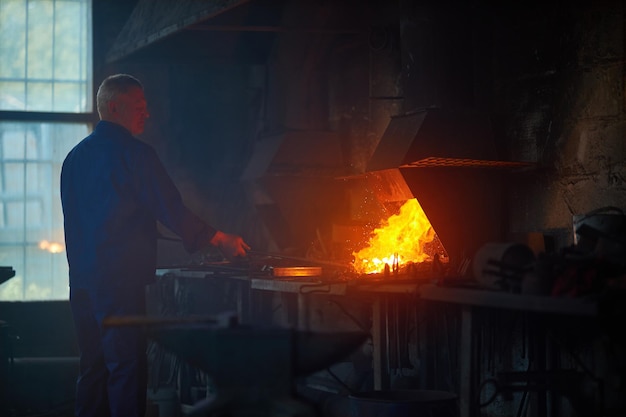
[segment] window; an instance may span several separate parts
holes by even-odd
[[[91,70],[91,0],[0,0],[0,266],[13,266],[16,276],[0,286],[0,300],[34,300],[67,299],[69,294],[67,263],[64,250],[63,223],[59,192],[59,178],[62,161],[72,147],[88,134],[90,117],[93,110]]]

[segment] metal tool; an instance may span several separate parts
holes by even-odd
[[[268,252],[256,251],[252,250],[248,252],[248,258],[261,258],[279,260],[296,262],[301,265],[305,265],[323,267],[331,268],[348,269],[350,265],[344,263],[340,263],[299,257],[292,256]]]

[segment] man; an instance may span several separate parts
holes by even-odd
[[[158,221],[180,236],[185,247],[191,253],[212,246],[218,247],[226,257],[244,256],[250,248],[241,237],[221,232],[205,223],[185,206],[178,191],[153,149],[134,137],[143,132],[148,113],[142,83],[130,75],[118,74],[109,77],[102,82],[97,93],[97,108],[101,119],[92,133],[71,150],[64,161],[61,174],[61,191],[70,285],[70,300],[80,352],[80,374],[77,382],[76,401],[76,416],[143,417],[145,413],[147,380],[145,340],[139,327],[102,327],[104,317],[145,314],[144,288],[155,278]]]

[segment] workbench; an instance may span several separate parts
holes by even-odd
[[[412,283],[402,282],[332,283],[257,279],[251,281],[251,288],[258,290],[295,294],[297,298],[297,326],[307,330],[309,324],[308,319],[309,293],[350,296],[357,295],[368,295],[372,302],[372,324],[371,333],[374,353],[372,364],[374,375],[374,390],[389,389],[389,367],[385,360],[389,332],[385,302],[390,298],[396,299],[401,298],[413,301],[426,301],[456,305],[461,308],[461,326],[460,345],[459,404],[461,417],[471,416],[473,371],[472,366],[472,337],[475,308],[499,310],[509,310],[530,313],[554,315],[568,317],[595,317],[598,313],[596,304],[592,299],[578,298],[553,297],[544,295],[516,294],[483,289],[439,286],[431,283],[416,282]]]
[[[498,291],[437,286],[433,284],[402,284],[396,285],[391,283],[379,286],[366,285],[359,288],[360,291],[372,292],[381,295],[388,294],[413,294],[417,299],[443,303],[455,304],[461,306],[461,345],[459,361],[460,365],[460,371],[459,404],[461,417],[469,417],[471,408],[472,354],[472,348],[473,308],[503,309],[544,314],[551,314],[568,316],[595,317],[598,313],[596,303],[589,299],[577,298],[560,298],[541,295],[515,294]],[[373,310],[374,318],[374,328],[372,332],[374,337],[374,351],[384,352],[384,338],[386,331],[378,297]],[[375,387],[380,390],[386,387],[385,376],[385,369],[381,355],[376,355],[374,362],[375,380]]]
[[[285,323],[301,330],[311,330],[311,297],[338,297],[346,300],[359,299],[371,303],[371,331],[373,350],[372,364],[374,390],[389,389],[389,365],[386,360],[389,329],[386,306],[389,301],[417,303],[427,302],[453,306],[460,311],[459,363],[458,390],[460,417],[472,417],[472,407],[474,372],[472,368],[474,319],[476,309],[500,311],[504,310],[545,315],[594,318],[598,313],[597,305],[593,300],[582,298],[560,298],[541,295],[517,294],[474,288],[435,285],[429,280],[424,282],[364,281],[324,281],[313,278],[299,279],[254,278],[243,276],[219,278],[234,281],[238,290],[236,309],[244,321],[257,319],[259,294],[270,293],[276,296],[295,298],[296,311],[289,311],[292,316]],[[168,271],[169,274],[177,274],[210,280],[213,276],[200,271]]]

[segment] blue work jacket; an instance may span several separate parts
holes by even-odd
[[[65,239],[71,287],[98,290],[144,285],[154,280],[156,264],[157,244],[157,220],[182,239],[185,248],[191,253],[208,246],[216,231],[187,208],[183,202],[180,194],[152,147],[136,138],[124,127],[107,121],[100,121],[93,132],[71,150],[64,161],[61,174],[61,197],[64,219]]]

